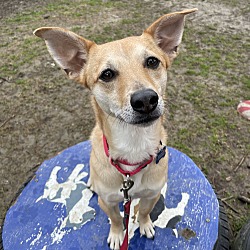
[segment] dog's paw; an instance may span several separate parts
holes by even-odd
[[[115,250],[119,250],[124,238],[124,234],[123,231],[119,233],[113,233],[110,231],[107,241],[110,247],[110,249]]]
[[[145,223],[139,223],[140,225],[140,233],[142,237],[144,234],[147,238],[152,239],[153,239],[155,234],[154,225],[151,220],[149,220]]]

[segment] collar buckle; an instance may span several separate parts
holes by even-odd
[[[165,157],[166,153],[166,146],[163,146],[158,152],[155,158],[155,159],[156,164],[158,164],[161,159]],[[162,142],[159,143],[162,145]]]

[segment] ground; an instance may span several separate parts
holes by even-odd
[[[43,42],[32,34],[33,29],[43,26],[60,26],[71,30],[98,43],[102,43],[132,35],[139,35],[146,27],[163,14],[173,11],[197,7],[200,11],[187,17],[185,33],[179,56],[170,69],[167,89],[166,114],[167,112],[166,126],[168,133],[168,145],[177,148],[191,157],[201,169],[224,202],[232,231],[234,236],[250,215],[250,204],[240,200],[240,196],[250,197],[250,121],[240,117],[236,110],[239,102],[250,99],[249,60],[249,35],[250,29],[248,0],[242,0],[212,0],[198,1],[192,0],[187,2],[175,0],[169,1],[142,1],[82,0],[8,1],[1,0],[0,21],[0,105],[1,109],[0,118],[0,225],[3,220],[6,210],[19,188],[41,163],[69,146],[88,139],[94,124],[94,118],[89,99],[89,92],[81,86],[67,79],[64,73],[54,63],[47,51]]]

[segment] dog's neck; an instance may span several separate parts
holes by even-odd
[[[109,144],[109,149],[110,155],[114,160],[118,159],[122,159],[132,164],[144,161],[150,159],[150,157],[155,155],[158,149],[161,138],[161,124],[160,120],[156,122],[150,126],[146,127],[138,127],[134,125],[120,123],[122,122],[117,119],[109,117],[105,125],[106,129],[103,129],[108,132],[104,132]]]

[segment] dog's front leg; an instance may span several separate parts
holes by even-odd
[[[98,201],[100,206],[105,213],[107,214],[111,221],[111,225],[109,234],[108,239],[107,241],[110,246],[110,249],[120,249],[120,247],[122,244],[124,238],[123,225],[123,219],[121,215],[120,216],[120,212],[118,204],[114,205],[108,204],[103,201],[100,197],[98,197]]]
[[[148,238],[153,239],[155,234],[154,225],[150,217],[150,212],[152,211],[160,196],[160,192],[157,196],[151,199],[146,198],[142,198],[140,199],[139,208],[139,217],[138,217],[140,229],[140,233],[141,235],[145,235]]]

